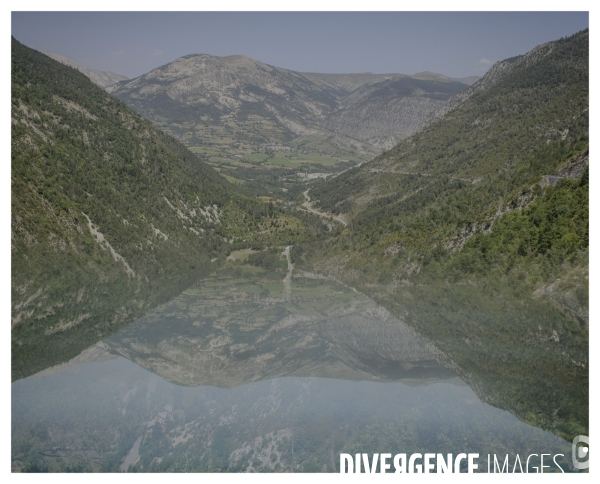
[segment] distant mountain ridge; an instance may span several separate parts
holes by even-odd
[[[471,85],[478,81],[482,76],[472,76],[461,78],[456,78],[445,76],[445,75],[428,71],[424,71],[415,74],[411,77],[418,79],[426,79],[433,80],[450,81],[459,82],[464,84]]]
[[[319,140],[319,149],[334,153],[344,150],[370,155],[378,153],[417,131],[431,121],[436,113],[450,97],[469,86],[441,75],[428,73],[417,76],[406,76],[402,74],[334,74],[300,73],[268,65],[244,56],[217,57],[206,54],[184,56],[132,80],[122,81],[108,88],[109,92],[143,115],[161,125],[166,126],[179,136],[190,133],[188,139],[196,139],[197,146],[209,140],[203,136],[202,127],[214,123],[222,123],[224,117],[235,122],[237,132],[242,133],[241,123],[254,118],[257,122],[252,134],[244,130],[243,137],[254,137],[257,143],[282,143],[292,146],[299,146]],[[411,88],[399,93],[398,86],[409,84]],[[273,123],[284,130],[274,132],[273,127],[264,123]],[[371,104],[377,112],[365,107]]]
[[[57,61],[79,70],[101,88],[106,88],[120,81],[130,79],[126,76],[114,73],[110,71],[101,71],[89,68],[83,65],[54,52],[44,51],[42,53]]]
[[[335,74],[313,73],[304,73],[303,71],[302,75],[316,82],[322,82],[330,85],[340,91],[340,98],[342,98],[346,95],[367,84],[370,84],[382,81],[395,77],[404,76],[404,74],[397,73],[387,74],[362,73],[350,74]]]
[[[244,56],[217,57],[204,54],[183,57],[130,81],[123,81],[107,89],[110,93],[123,101],[136,111],[160,125],[167,126],[174,134],[183,138],[184,133],[191,132],[200,142],[211,141],[204,135],[203,127],[233,119],[236,124],[236,132],[244,141],[249,139],[258,144],[302,144],[302,139],[307,138],[311,141],[324,140],[332,152],[342,150],[376,154],[376,150],[365,143],[340,135],[320,126],[318,122],[335,108],[337,93],[335,88],[324,83],[318,84],[295,72],[271,66]],[[254,122],[255,126],[249,129],[242,126],[247,122]]]
[[[439,117],[439,112],[444,109],[449,98],[465,89],[466,85],[458,82],[451,81],[447,78],[441,79],[420,79],[413,76],[397,76],[382,81],[366,84],[356,89],[341,100],[340,107],[325,120],[324,125],[331,130],[366,142],[380,149],[389,149]]]

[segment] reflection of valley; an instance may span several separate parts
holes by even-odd
[[[479,395],[437,361],[447,362],[448,357],[414,330],[369,299],[340,284],[307,274],[293,274],[289,292],[285,291],[281,273],[241,264],[221,271],[107,339],[101,341],[70,362],[12,384],[12,471],[215,471],[338,472],[340,453],[422,452],[445,453],[478,452],[480,471],[487,471],[487,453],[512,456],[543,452],[569,455],[569,445],[557,436],[522,422],[509,413],[482,402]],[[570,471],[568,459],[557,459],[563,468]]]
[[[112,353],[119,354],[170,381],[187,386],[208,385],[231,387],[257,380],[282,376],[311,376],[380,381],[401,380],[417,384],[455,376],[436,362],[436,349],[413,330],[369,299],[335,282],[303,276],[294,278],[291,287],[291,301],[285,300],[283,283],[254,267],[242,266],[237,269],[202,282],[167,304],[100,343],[99,346]]]

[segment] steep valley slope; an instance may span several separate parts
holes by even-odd
[[[179,292],[215,267],[233,248],[292,243],[308,233],[298,218],[282,213],[265,203],[246,197],[180,143],[103,91],[82,73],[12,40],[12,85],[11,236],[12,372],[14,380],[76,356],[81,350]]]
[[[342,281],[360,290],[418,329],[448,356],[446,364],[469,382],[483,400],[506,409],[530,423],[546,428],[568,439],[587,429],[588,360],[589,142],[589,48],[587,31],[536,47],[530,53],[498,63],[487,75],[468,89],[445,116],[373,160],[313,187],[310,194],[322,211],[342,215],[349,226],[338,226],[333,234],[314,243],[295,246],[291,254],[296,264]]]
[[[311,196],[322,210],[334,214],[343,213],[349,224],[347,229],[324,242],[321,251],[313,254],[316,261],[323,257],[323,269],[327,268],[325,260],[337,261],[332,266],[345,273],[348,280],[397,281],[424,278],[430,262],[454,258],[476,239],[488,234],[492,240],[495,226],[515,211],[525,215],[524,209],[554,192],[587,190],[584,169],[588,162],[588,98],[587,31],[573,37],[550,43],[535,49],[535,56],[527,55],[512,61],[513,67],[491,81],[485,77],[472,86],[473,94],[442,118],[371,161],[349,170],[312,188]],[[587,218],[583,217],[575,226],[574,245],[561,255],[567,257],[573,252],[587,247]],[[541,248],[533,246],[518,253],[524,257],[542,255]],[[570,174],[579,184],[560,179]],[[567,166],[580,166],[576,171],[566,170]],[[373,267],[364,267],[365,260]]]

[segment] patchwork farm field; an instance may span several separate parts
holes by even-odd
[[[222,116],[217,124],[213,119],[203,118],[195,123],[160,125],[161,129],[177,138],[202,159],[214,168],[230,183],[240,186],[247,192],[255,196],[264,196],[284,199],[289,202],[293,202],[303,190],[307,180],[306,175],[313,173],[338,173],[357,164],[368,160],[369,156],[351,152],[341,151],[329,144],[326,137],[318,142],[310,141],[305,139],[292,141],[290,134],[270,120],[249,114],[246,121],[237,120],[230,116]]]

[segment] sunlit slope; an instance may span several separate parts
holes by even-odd
[[[373,147],[331,131],[320,125],[320,121],[337,106],[338,89],[328,84],[315,82],[296,72],[268,65],[241,55],[220,57],[203,54],[183,56],[132,80],[124,81],[110,87],[108,91],[132,108],[165,129],[169,129],[191,147],[222,146],[227,150],[233,145],[242,150],[270,145],[289,145],[293,142],[318,146],[319,150],[332,154],[343,152],[367,153],[373,156],[378,153]],[[227,128],[222,132],[213,133],[210,128],[215,126]]]
[[[541,46],[521,58],[511,60],[511,67],[443,118],[370,162],[348,171],[312,190],[311,194],[324,211],[345,214],[350,223],[345,231],[323,243],[320,251],[311,250],[312,259],[323,271],[343,273],[346,279],[386,283],[475,272],[485,275],[495,268],[507,274],[515,264],[537,264],[539,270],[527,270],[537,281],[545,279],[564,260],[570,260],[587,247],[587,178],[580,179],[587,164],[588,128],[588,31]],[[481,262],[457,263],[466,248],[485,243],[494,241],[493,257],[483,249],[479,250]],[[537,215],[527,215],[531,203],[539,197]],[[561,173],[560,168],[568,164],[579,166],[579,170]],[[502,238],[499,232],[514,225],[511,238]],[[553,204],[558,207],[552,214],[544,210]],[[524,229],[524,224],[533,224],[535,230]],[[506,215],[516,210],[523,215]]]
[[[588,31],[540,46],[524,56],[503,61],[493,77],[474,84],[471,97],[438,121],[372,161],[350,170],[310,191],[324,212],[342,213],[349,223],[313,246],[295,246],[291,257],[298,264],[351,284],[412,325],[447,357],[439,360],[466,380],[484,401],[510,411],[524,421],[552,431],[568,440],[588,430],[589,363],[588,260],[589,244]]]
[[[264,151],[266,146],[285,147],[300,151],[324,153],[335,156],[357,155],[367,160],[431,122],[450,97],[466,88],[466,84],[441,76],[421,76],[358,74],[322,74],[300,73],[268,65],[244,56],[216,56],[199,54],[182,57],[132,80],[123,81],[108,88],[109,92],[163,128],[170,130],[191,147],[210,153],[210,146],[241,152]]]
[[[298,222],[280,223],[266,204],[239,195],[234,187],[179,143],[99,88],[81,73],[12,40],[12,150],[11,171],[12,193],[12,311],[13,377],[20,377],[76,355],[78,351],[187,286],[214,265],[211,261],[236,244],[288,243],[302,232]]]

